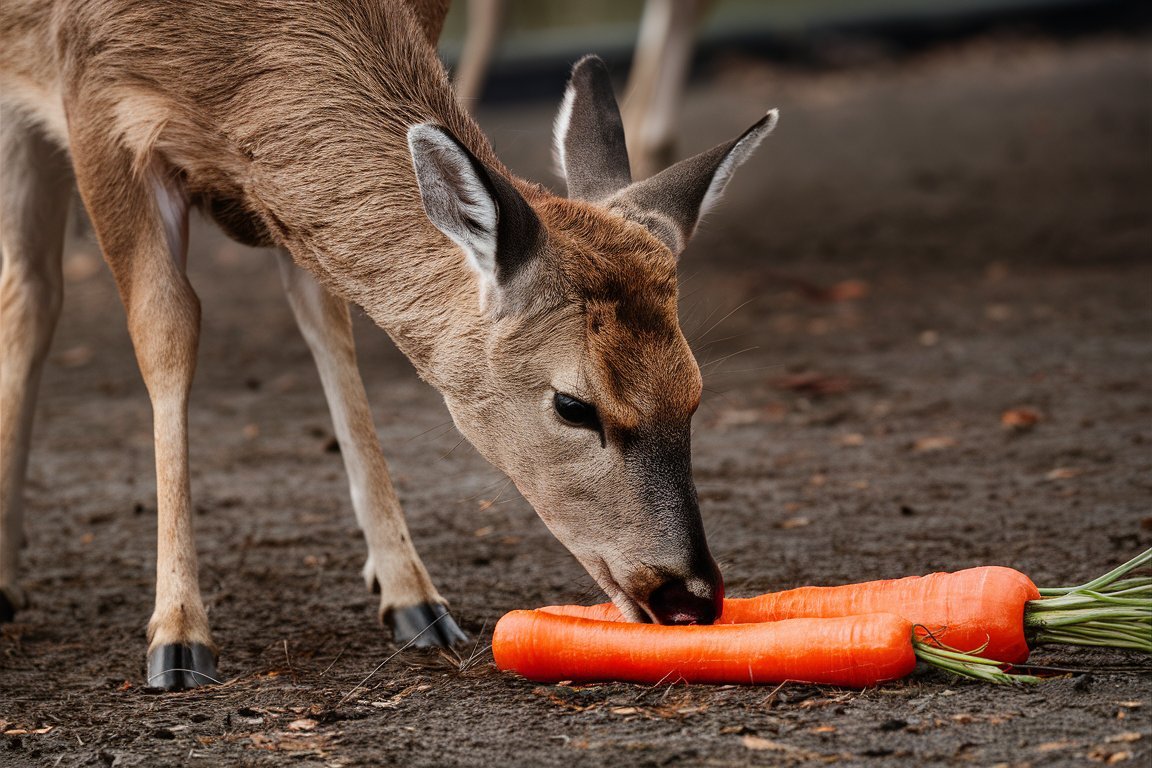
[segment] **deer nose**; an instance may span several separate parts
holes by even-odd
[[[658,623],[664,625],[711,624],[721,615],[724,591],[723,583],[717,570],[713,580],[692,579],[692,589],[684,579],[676,578],[671,579],[655,589],[649,596],[648,606]]]

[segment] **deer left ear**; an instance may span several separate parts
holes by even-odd
[[[506,288],[518,272],[537,255],[542,229],[536,214],[519,192],[500,174],[490,170],[446,129],[430,122],[413,126],[408,131],[408,141],[423,206],[430,221],[464,251],[469,264],[478,274],[485,289]]]
[[[557,171],[566,180],[569,198],[593,201],[604,199],[632,182],[622,122],[607,66],[600,58],[589,54],[575,64],[563,101],[554,123],[553,148]]]
[[[675,253],[681,252],[687,244],[700,218],[710,210],[720,198],[735,169],[745,161],[776,125],[778,112],[774,109],[737,138],[672,166],[650,178],[626,187],[601,204],[620,215],[643,224]]]

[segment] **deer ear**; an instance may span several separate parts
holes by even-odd
[[[569,198],[593,201],[604,199],[632,182],[622,122],[607,67],[600,58],[590,55],[584,57],[575,65],[554,126],[554,155],[558,173],[567,181]]]
[[[720,198],[735,169],[747,159],[759,144],[775,127],[778,114],[774,108],[738,138],[669,167],[655,176],[622,189],[602,204],[621,215],[645,225],[675,253],[682,251],[694,231],[699,219],[711,209]]]
[[[408,132],[408,141],[423,207],[430,221],[443,233],[463,249],[469,264],[479,275],[485,288],[506,287],[520,269],[536,256],[541,235],[541,226],[533,210],[516,189],[503,176],[488,169],[445,128],[431,123],[413,125]]]

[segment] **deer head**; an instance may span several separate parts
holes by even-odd
[[[555,125],[555,154],[570,195],[565,199],[504,176],[484,164],[446,129],[429,123],[413,126],[407,134],[424,210],[432,223],[458,246],[475,276],[479,324],[465,331],[475,355],[454,362],[455,374],[470,383],[444,394],[457,426],[488,460],[507,473],[553,533],[575,555],[629,619],[665,623],[711,623],[719,614],[724,584],[706,543],[691,472],[690,423],[701,397],[701,373],[678,324],[676,261],[703,214],[718,200],[732,173],[775,126],[774,110],[738,138],[675,165],[643,182],[632,184],[621,121],[605,64],[588,56],[575,67]]]

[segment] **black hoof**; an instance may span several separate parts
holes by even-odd
[[[15,607],[4,592],[0,590],[0,624],[12,622],[14,619],[16,611]]]
[[[173,691],[187,689],[203,685],[219,683],[216,666],[216,655],[213,650],[202,644],[194,643],[189,645],[179,644],[167,644],[154,649],[148,656],[146,687],[156,688]]]
[[[395,643],[400,646],[419,647],[439,647],[448,648],[468,641],[468,637],[458,626],[444,605],[424,603],[418,605],[394,609],[389,613]]]

